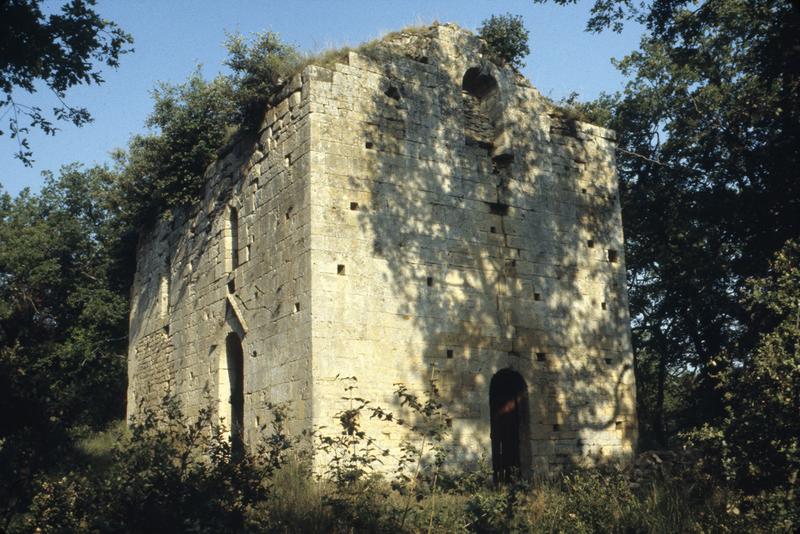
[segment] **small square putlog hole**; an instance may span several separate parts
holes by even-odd
[[[605,365],[611,365],[613,363],[613,359],[608,357],[604,358]]]
[[[605,302],[601,302],[601,308],[602,310],[606,310],[607,308],[607,303]]]
[[[537,352],[536,355],[536,361],[538,362],[542,362],[546,361],[546,353],[542,352]]]
[[[537,292],[535,292],[534,295],[534,300],[536,301],[540,301],[541,299],[541,294]]]
[[[365,144],[365,148],[368,149],[373,149],[374,147],[374,143],[371,141],[366,141]]]
[[[490,229],[490,233],[494,234],[497,233],[497,230],[495,226],[491,226]]]
[[[553,424],[552,427],[553,431],[556,432],[557,432],[561,430],[561,425],[559,424]]]
[[[587,247],[589,248],[593,248],[594,246],[594,241],[592,239],[588,239],[590,240],[587,240]]]
[[[607,257],[609,262],[612,263],[616,263],[618,260],[618,253],[616,250],[612,249],[608,249],[607,252]]]
[[[454,350],[452,349],[447,349],[446,352],[446,358],[448,359],[452,359],[454,356]]]
[[[429,276],[426,279],[426,283],[428,287],[432,287],[433,285],[433,277]]]
[[[343,264],[338,264],[337,267],[337,275],[345,275],[345,265]]]
[[[357,202],[350,202],[350,209],[351,211],[355,211],[358,210],[359,206],[359,203]]]

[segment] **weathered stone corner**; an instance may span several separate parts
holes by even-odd
[[[131,301],[128,412],[158,402],[168,389],[191,411],[206,405],[210,390],[222,421],[247,443],[255,443],[260,426],[268,420],[267,402],[289,404],[293,432],[330,424],[343,406],[341,376],[357,376],[360,395],[399,411],[392,394],[397,382],[421,392],[434,370],[451,422],[453,461],[468,462],[490,455],[496,468],[544,469],[571,462],[631,455],[636,437],[635,395],[620,211],[614,157],[614,132],[564,118],[518,73],[492,62],[479,38],[451,24],[398,33],[329,67],[309,66],[288,83],[279,102],[267,111],[257,140],[230,150],[208,169],[206,192],[196,211],[162,223],[140,243]],[[404,436],[376,421],[363,422],[387,447],[397,447]]]

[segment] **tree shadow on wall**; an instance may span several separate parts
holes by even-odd
[[[586,152],[594,146],[582,126],[561,118],[513,72],[480,58],[474,41],[460,35],[450,49],[422,34],[409,47],[416,52],[384,61],[378,90],[372,91],[363,132],[365,164],[350,179],[349,188],[364,192],[368,205],[358,207],[361,236],[371,248],[373,285],[383,289],[380,308],[372,318],[389,323],[407,321],[414,327],[389,353],[402,378],[419,389],[430,377],[433,366],[452,422],[452,443],[456,458],[473,462],[491,451],[489,383],[502,368],[517,371],[527,384],[528,408],[521,450],[536,463],[568,463],[583,455],[613,455],[614,437],[631,436],[635,426],[625,284],[616,185],[596,176],[613,165],[613,154]]]

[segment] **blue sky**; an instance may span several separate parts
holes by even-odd
[[[592,2],[581,0],[574,6],[537,5],[530,0],[427,0],[306,0],[300,1],[246,0],[98,0],[97,9],[102,16],[116,22],[135,37],[135,52],[123,57],[118,70],[103,70],[105,81],[104,85],[75,88],[68,93],[68,104],[89,107],[95,121],[81,128],[62,123],[56,136],[48,137],[34,131],[29,137],[34,154],[35,164],[29,169],[12,157],[17,145],[6,136],[0,137],[0,184],[14,195],[25,186],[37,191],[42,183],[41,171],[57,171],[60,166],[75,161],[89,165],[109,162],[109,151],[126,145],[131,136],[145,130],[144,121],[151,109],[150,91],[160,81],[180,83],[201,63],[203,74],[210,78],[223,68],[225,32],[253,33],[264,30],[277,31],[284,40],[310,52],[346,45],[356,45],[407,25],[434,22],[454,22],[473,31],[492,14],[511,13],[521,15],[530,34],[530,53],[523,72],[544,95],[558,99],[575,91],[588,100],[601,92],[621,89],[624,81],[609,59],[621,57],[637,47],[641,29],[631,25],[621,35],[608,32],[599,35],[583,32]],[[18,101],[47,109],[55,104],[43,92],[32,95],[15,95]],[[62,0],[44,2],[45,9],[62,5]]]

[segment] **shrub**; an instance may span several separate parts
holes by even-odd
[[[117,153],[119,188],[117,201],[124,217],[133,228],[146,227],[163,214],[169,215],[174,208],[190,205],[198,199],[205,183],[203,177],[207,166],[214,161],[219,151],[237,130],[251,134],[259,125],[268,100],[280,90],[289,75],[297,69],[301,59],[295,48],[280,41],[276,33],[257,34],[251,43],[238,34],[230,35],[226,44],[229,55],[226,64],[232,71],[207,82],[197,69],[182,85],[161,84],[153,91],[154,109],[146,122],[152,133],[133,137],[127,151]]]
[[[142,419],[132,424],[129,439],[121,440],[113,449],[113,463],[104,471],[78,470],[43,481],[21,530],[51,532],[75,531],[154,532],[236,532],[244,530],[251,510],[270,497],[272,474],[285,463],[284,453],[290,447],[281,426],[282,409],[273,410],[278,425],[273,427],[273,433],[255,453],[239,458],[233,455],[224,429],[212,423],[212,411],[202,409],[194,419],[186,419],[174,399],[166,399],[160,409],[145,411]]]
[[[485,41],[490,51],[504,62],[517,69],[524,66],[522,59],[531,52],[528,45],[529,32],[525,29],[521,15],[506,14],[505,15],[493,16],[483,22],[479,30],[480,37]]]
[[[314,443],[332,458],[315,478],[308,462],[282,428],[286,413],[279,407],[272,407],[272,429],[262,428],[266,437],[255,451],[235,458],[223,429],[213,424],[211,411],[205,410],[188,420],[170,398],[159,410],[148,410],[112,448],[112,462],[95,462],[43,479],[24,522],[12,524],[11,532],[125,531],[130,532],[454,532],[643,532],[753,532],[789,530],[796,519],[786,507],[789,495],[764,494],[758,499],[759,513],[739,513],[734,496],[718,489],[718,481],[699,472],[694,465],[632,482],[633,471],[617,465],[578,469],[535,482],[519,479],[495,486],[488,465],[442,477],[437,475],[447,456],[440,437],[446,433],[446,413],[439,403],[434,382],[428,392],[418,397],[400,384],[395,393],[407,416],[404,420],[358,396],[353,382],[345,388],[347,405],[337,416],[338,423],[329,435],[318,432]],[[397,456],[394,476],[388,479],[378,474],[377,463],[386,459],[380,444],[361,425],[367,417],[406,429],[407,462]],[[82,441],[82,449],[94,456],[107,457],[108,441],[121,434],[119,427]]]

